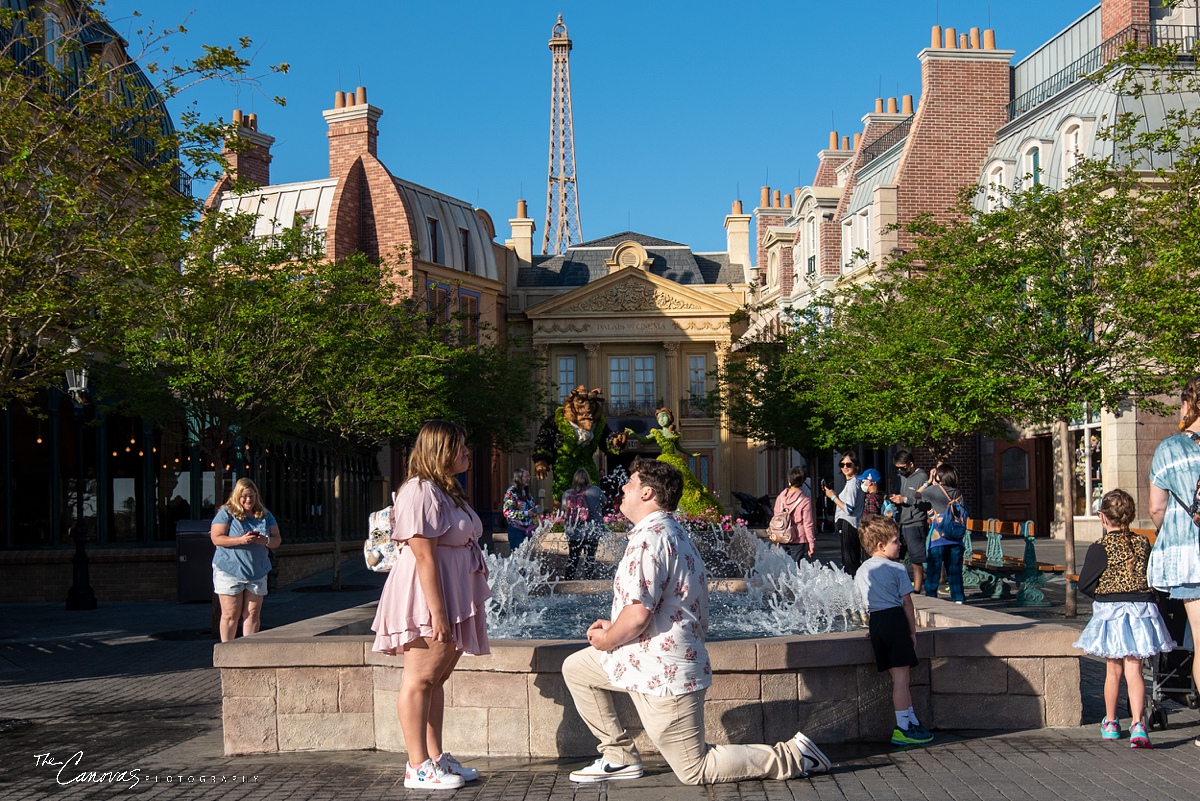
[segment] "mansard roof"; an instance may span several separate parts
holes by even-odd
[[[534,255],[532,266],[522,266],[517,277],[517,287],[578,287],[600,280],[613,271],[608,263],[615,249],[624,242],[635,242],[645,249],[649,262],[646,269],[652,274],[682,285],[725,285],[744,281],[740,265],[731,265],[728,253],[695,253],[686,245],[630,231],[626,231],[573,246],[561,255]]]

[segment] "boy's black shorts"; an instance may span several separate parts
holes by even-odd
[[[893,607],[876,612],[871,612],[869,616],[869,633],[878,671],[885,672],[891,668],[904,666],[916,667],[918,662],[911,636],[907,617],[902,607]]]

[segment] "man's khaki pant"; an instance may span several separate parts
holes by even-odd
[[[678,696],[657,696],[625,691],[611,686],[607,674],[599,662],[599,650],[589,647],[568,656],[563,665],[563,676],[580,716],[600,742],[597,750],[610,764],[641,764],[641,758],[632,738],[619,720],[612,693],[625,692],[631,697],[647,735],[682,782],[691,785],[758,779],[787,779],[803,775],[802,759],[796,744],[791,741],[774,745],[710,745],[705,743],[704,710],[705,689]]]

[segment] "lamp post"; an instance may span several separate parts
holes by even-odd
[[[73,402],[76,427],[77,453],[76,478],[76,507],[75,520],[71,530],[75,545],[75,553],[73,559],[73,582],[66,601],[66,610],[71,611],[96,609],[97,603],[94,591],[90,585],[89,562],[86,550],[86,530],[83,523],[84,465],[84,447],[83,426],[85,406],[87,401],[88,373],[86,366],[81,366],[77,369],[67,369],[66,374],[67,392]],[[78,342],[73,339],[71,352],[78,350]]]

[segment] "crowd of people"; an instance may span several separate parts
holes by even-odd
[[[673,514],[684,491],[684,475],[668,462],[637,458],[620,492],[618,509],[633,526],[614,576],[610,617],[596,620],[582,633],[589,644],[565,659],[562,673],[573,703],[599,744],[597,760],[570,773],[571,782],[588,783],[641,777],[641,755],[616,710],[614,694],[628,694],[647,736],[682,783],[693,784],[800,777],[830,770],[831,762],[803,732],[777,744],[706,744],[703,701],[713,676],[705,644],[709,619],[705,561]],[[454,423],[429,421],[417,436],[392,513],[392,536],[399,553],[383,589],[374,623],[374,651],[406,657],[396,709],[408,752],[404,787],[416,789],[453,789],[477,778],[480,772],[461,763],[444,747],[445,685],[462,655],[490,653],[484,606],[490,595],[487,564],[479,544],[484,528],[455,478],[470,467],[466,432]],[[1154,544],[1129,529],[1138,512],[1132,496],[1117,488],[1104,495],[1098,512],[1104,535],[1086,551],[1079,588],[1095,599],[1093,616],[1075,646],[1107,662],[1101,737],[1109,741],[1122,737],[1117,707],[1121,680],[1126,682],[1130,712],[1129,741],[1133,748],[1148,748],[1141,660],[1177,648],[1160,615],[1155,590],[1182,606],[1192,627],[1200,622],[1200,383],[1200,376],[1188,382],[1181,396],[1180,433],[1161,441],[1151,463],[1149,515],[1158,529]],[[892,741],[900,745],[926,744],[934,738],[916,717],[909,688],[910,670],[918,664],[914,591],[935,597],[945,572],[951,601],[963,603],[963,546],[951,523],[963,502],[954,465],[943,462],[928,472],[916,466],[910,450],[895,452],[896,492],[880,497],[882,476],[848,452],[837,461],[843,480],[840,492],[820,481],[822,495],[832,503],[843,568],[851,575],[869,613],[869,636],[878,669],[891,677],[895,718]],[[212,523],[214,586],[221,599],[221,639],[233,639],[240,619],[246,635],[259,630],[269,551],[280,544],[280,529],[250,480],[241,479]],[[792,468],[774,506],[795,531],[785,546],[796,560],[815,558],[816,536],[812,481],[803,467]],[[583,525],[603,516],[604,493],[593,485],[587,470],[577,470],[562,499],[573,563],[595,557]],[[517,469],[503,503],[511,547],[519,548],[541,512],[529,489],[530,471]],[[1194,679],[1200,685],[1200,664],[1192,660]],[[1192,649],[1190,630],[1181,647]],[[911,576],[901,560],[907,552]]]

